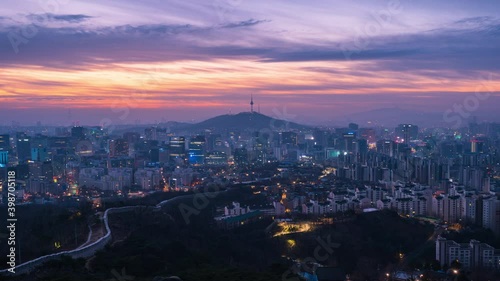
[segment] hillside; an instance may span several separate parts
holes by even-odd
[[[217,116],[196,124],[185,127],[189,130],[202,130],[206,129],[215,130],[235,129],[244,130],[260,130],[268,128],[271,130],[285,129],[297,129],[308,128],[308,126],[274,118],[255,112],[244,112],[233,115],[228,114]]]

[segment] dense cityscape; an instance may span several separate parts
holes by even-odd
[[[233,231],[243,226],[257,226],[259,221],[273,220],[265,227],[270,238],[290,237],[319,230],[326,225],[340,224],[371,213],[390,211],[398,214],[398,219],[413,220],[433,227],[429,240],[413,246],[420,247],[428,241],[435,242],[434,255],[415,254],[415,250],[397,248],[395,261],[376,260],[379,269],[370,278],[393,276],[397,280],[423,275],[426,263],[434,265],[435,272],[429,267],[425,273],[446,279],[446,269],[453,268],[456,274],[470,274],[478,269],[497,271],[500,267],[500,250],[473,238],[464,244],[453,241],[448,233],[486,230],[493,237],[500,235],[500,200],[497,195],[500,184],[500,123],[477,123],[473,118],[468,126],[456,129],[438,128],[422,128],[415,124],[400,124],[396,128],[378,127],[361,127],[353,122],[342,128],[311,127],[269,117],[254,111],[252,98],[250,112],[219,116],[197,124],[171,125],[167,124],[124,126],[113,128],[94,126],[47,127],[40,124],[34,127],[4,127],[0,139],[0,160],[4,203],[9,201],[7,194],[8,171],[16,171],[15,200],[17,206],[38,205],[61,205],[75,215],[98,216],[97,220],[85,226],[75,226],[74,238],[55,235],[49,239],[67,239],[48,250],[53,253],[74,248],[77,236],[89,237],[81,246],[91,245],[103,237],[103,211],[118,205],[142,205],[144,201],[132,201],[136,199],[193,193],[200,195],[239,189],[250,188],[251,196],[236,196],[236,200],[218,202],[211,208],[205,208],[205,203],[178,209],[188,225],[191,217],[206,211],[218,229]],[[322,275],[326,269],[343,270],[343,280],[356,273],[356,268],[346,273],[342,267],[331,267],[332,260],[324,262],[314,261],[315,267],[300,267],[295,271],[297,276]],[[305,259],[285,252],[281,258],[301,265]],[[290,238],[285,241],[291,249],[301,240]],[[34,258],[29,251],[25,254],[20,250],[19,255]],[[252,204],[240,204],[238,197]],[[381,270],[392,262],[392,268]],[[415,255],[410,261],[405,255]],[[230,125],[235,119],[238,127]]]
[[[500,5],[494,1],[367,0],[349,1],[140,0],[46,0],[30,1],[2,0],[0,7],[0,222],[0,280],[19,281],[500,281]]]

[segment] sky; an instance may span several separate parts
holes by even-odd
[[[196,122],[221,114],[249,111],[250,95],[254,97],[255,109],[273,117],[292,116],[298,121],[321,124],[348,119],[351,114],[375,113],[396,108],[401,112],[428,113],[444,120],[478,115],[482,121],[500,121],[500,7],[496,1],[426,1],[386,0],[382,1],[214,0],[167,1],[155,0],[106,0],[26,0],[21,6],[17,0],[2,0],[0,7],[0,125],[8,125],[13,121],[23,124],[33,124],[39,121],[44,124],[70,125],[75,122],[92,125],[107,123],[123,124],[168,121]]]

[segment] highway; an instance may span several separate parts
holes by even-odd
[[[75,258],[87,258],[92,256],[99,250],[103,249],[111,240],[112,232],[109,223],[109,214],[114,213],[128,212],[141,207],[148,207],[141,205],[137,205],[135,206],[131,206],[117,207],[106,209],[102,218],[106,232],[104,236],[100,237],[96,241],[89,243],[89,239],[92,240],[96,239],[95,234],[89,233],[87,242],[73,250],[64,251],[47,255],[16,265],[14,275],[28,273],[37,267],[40,266],[46,262],[57,259],[65,255]],[[160,209],[167,204],[173,202],[183,199],[187,199],[199,195],[204,196],[202,192],[201,193],[193,194],[177,196],[173,198],[165,200],[157,204],[154,209]],[[11,275],[13,274],[4,269],[0,270],[0,274],[5,275]],[[226,191],[218,191],[216,192],[211,192],[209,199],[213,196]]]

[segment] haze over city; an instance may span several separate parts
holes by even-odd
[[[500,6],[497,1],[327,0],[206,0],[38,0],[26,1],[2,0],[0,7],[0,220],[5,227],[0,228],[0,280],[152,281],[500,281]]]

